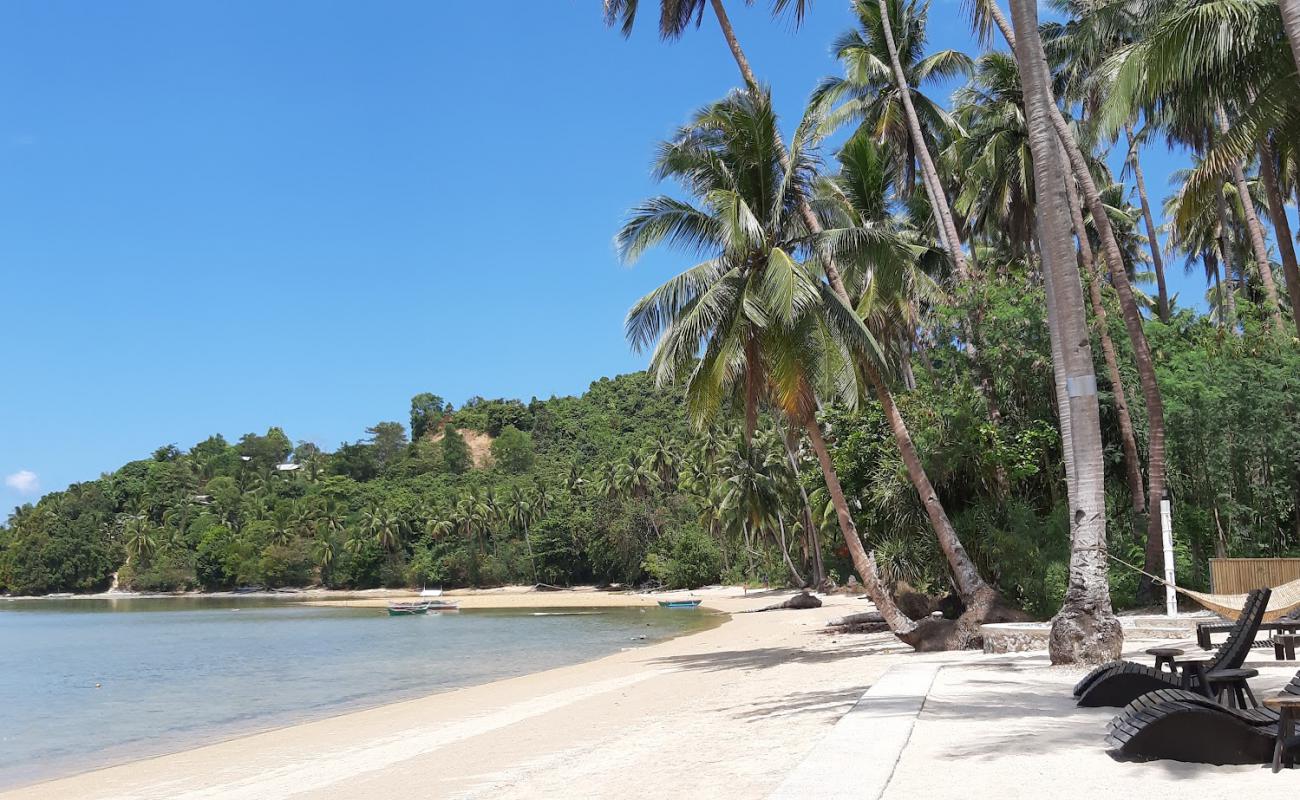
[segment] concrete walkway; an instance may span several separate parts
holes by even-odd
[[[921,712],[927,695],[942,665],[937,663],[915,663],[895,666],[885,673],[832,728],[770,796],[774,800],[803,800],[815,791],[816,797],[874,800],[882,795],[911,736],[914,724]]]

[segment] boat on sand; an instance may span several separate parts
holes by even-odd
[[[658,605],[662,608],[671,609],[694,609],[698,607],[702,601],[699,599],[694,599],[690,600],[662,600],[658,601]]]

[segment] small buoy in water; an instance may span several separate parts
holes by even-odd
[[[95,686],[96,689],[101,688],[101,683],[96,683]]]

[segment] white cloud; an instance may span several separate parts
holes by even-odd
[[[38,476],[33,472],[29,470],[22,470],[6,476],[4,482],[6,486],[22,494],[33,494],[39,491],[40,487]]]

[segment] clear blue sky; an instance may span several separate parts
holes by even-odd
[[[168,442],[187,447],[217,431],[230,438],[280,424],[292,438],[334,447],[380,419],[406,420],[408,397],[426,389],[459,403],[471,395],[528,397],[581,392],[593,379],[644,367],[622,339],[622,319],[629,304],[683,263],[668,255],[651,256],[631,271],[617,264],[611,239],[626,208],[657,190],[647,172],[653,146],[698,107],[738,84],[734,65],[711,19],[673,46],[656,41],[651,17],[629,42],[602,25],[598,0],[495,3],[292,0],[117,1],[9,0],[0,7],[0,255],[6,339],[0,413],[0,510],[118,466]],[[787,119],[795,117],[818,78],[836,70],[827,45],[851,20],[847,2],[821,0],[801,30],[768,20],[765,7],[730,3],[740,37]],[[937,0],[931,14],[931,46],[974,49],[956,0]],[[1152,192],[1163,197],[1169,158],[1152,154],[1147,165]]]

